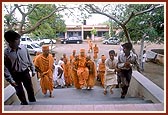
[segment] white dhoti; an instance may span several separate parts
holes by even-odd
[[[118,84],[117,80],[117,76],[114,71],[116,70],[112,69],[110,70],[105,72],[105,83],[104,84],[106,89],[108,86],[113,86]]]

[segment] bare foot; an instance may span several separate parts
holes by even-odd
[[[113,94],[113,90],[111,88],[110,93]]]
[[[55,98],[54,97],[52,94],[52,93],[51,91],[49,97],[51,98]]]
[[[50,98],[54,98],[54,96],[50,94],[49,98],[50,96]]]
[[[107,91],[106,91],[103,92],[105,96],[107,93]]]

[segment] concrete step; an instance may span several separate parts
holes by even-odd
[[[147,101],[140,98],[126,96],[126,98],[125,99],[121,99],[120,96],[121,89],[119,88],[114,88],[113,91],[115,93],[111,94],[109,91],[106,96],[105,94],[104,96],[103,92],[103,88],[96,86],[95,85],[94,89],[90,90],[83,89],[79,90],[72,87],[70,88],[65,88],[59,89],[61,88],[55,89],[54,88],[53,96],[54,94],[54,98],[49,98],[49,94],[48,94],[44,96],[41,91],[41,90],[38,92],[36,96],[37,102],[33,103],[30,103],[30,105],[84,105],[101,104],[137,104],[148,103],[152,103],[151,101]],[[13,103],[13,105],[17,105],[19,104],[18,100],[17,102]]]
[[[107,104],[103,105],[99,104],[100,105],[72,105],[74,106],[70,105],[5,105],[3,109],[2,107],[2,112],[4,109],[5,113],[11,112],[20,113],[28,112],[45,113],[49,113],[66,112],[70,113],[79,112],[88,112],[88,111],[92,113],[97,112],[102,112],[107,113],[105,112],[115,113],[120,111],[125,112],[129,112],[130,110],[131,114],[133,111],[137,113],[138,111],[138,113],[142,111],[146,113],[146,112],[150,111],[154,112],[154,111],[158,113],[158,112],[162,112],[162,114],[165,109],[164,108],[164,104],[158,103],[156,104],[152,103],[149,103],[145,104],[110,104],[112,105]]]

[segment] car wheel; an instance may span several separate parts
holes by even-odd
[[[106,45],[109,43],[105,42]]]
[[[77,45],[78,44],[81,42],[77,41]]]
[[[66,41],[62,42],[65,44],[66,44]]]

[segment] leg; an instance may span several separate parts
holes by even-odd
[[[32,102],[36,102],[35,96],[34,95],[34,91],[31,79],[29,72],[30,71],[26,71],[26,73],[25,71],[23,75],[22,73],[23,80],[22,78],[23,84],[27,92],[29,101]]]
[[[104,92],[103,92],[105,96],[107,94],[107,90],[108,86],[105,85],[104,88]]]
[[[22,82],[17,82],[16,81],[17,85],[18,86],[14,87],[16,91],[16,94],[21,102],[21,105],[28,105],[28,103],[25,96],[25,91],[24,93],[23,87],[21,83]]]
[[[115,85],[111,85],[110,89],[110,93],[113,94],[113,90],[112,89],[117,86]]]
[[[54,95],[53,97],[51,90],[50,92],[49,98],[50,96],[50,98],[54,98]]]

